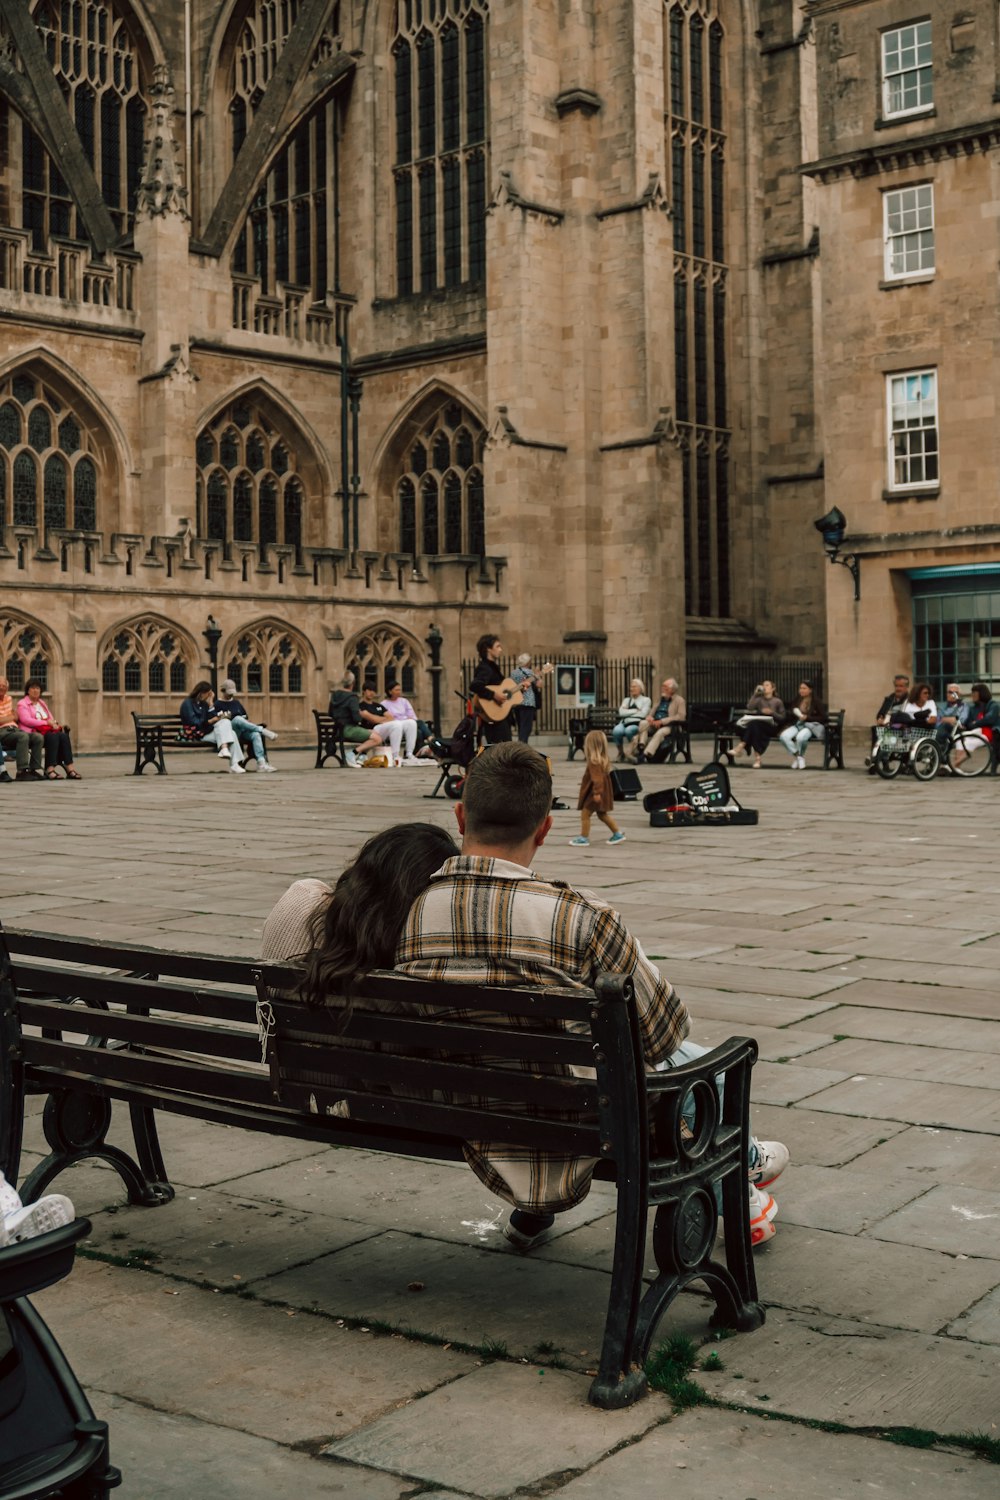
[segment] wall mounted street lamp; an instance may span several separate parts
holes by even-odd
[[[212,615],[208,615],[207,628],[202,632],[207,641],[213,691],[218,691],[218,655],[219,643],[223,633],[217,622]]]
[[[840,554],[840,549],[845,539],[847,531],[847,520],[840,508],[834,507],[821,518],[813,523],[815,528],[821,535],[825,552],[831,564],[840,564],[848,569],[854,581],[854,598],[856,602],[860,601],[860,557],[854,553]]]

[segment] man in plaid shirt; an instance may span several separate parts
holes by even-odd
[[[678,1065],[707,1050],[684,1042],[691,1025],[686,1006],[647,958],[616,912],[599,897],[535,876],[529,863],[551,828],[552,779],[545,759],[525,744],[509,743],[491,748],[471,764],[456,814],[463,837],[462,855],[446,861],[411,909],[396,951],[396,970],[416,977],[463,983],[575,988],[589,994],[601,970],[633,977],[639,1028],[647,1067]],[[548,1232],[555,1214],[579,1203],[588,1193],[596,1161],[588,1158],[561,1158],[539,1150],[503,1143],[470,1142],[464,1147],[467,1160],[486,1187],[515,1206],[505,1233],[518,1249],[530,1249]],[[758,1182],[776,1177],[788,1154],[782,1146],[761,1142]],[[763,1191],[758,1216],[762,1239],[773,1233],[774,1201]],[[434,1011],[442,1021],[469,1018],[458,1011]],[[589,1032],[585,1015],[581,1015],[581,1031]]]

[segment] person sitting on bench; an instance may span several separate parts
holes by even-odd
[[[545,758],[529,746],[507,742],[471,762],[456,815],[463,840],[461,856],[448,858],[413,903],[398,943],[396,971],[440,983],[497,984],[581,989],[581,1022],[594,985],[601,971],[630,976],[634,982],[638,1027],[648,1068],[672,1068],[704,1055],[708,1049],[685,1041],[691,1025],[687,1009],[610,905],[563,882],[539,878],[529,865],[551,829],[552,778]],[[463,1153],[481,1183],[514,1207],[504,1234],[517,1250],[528,1251],[549,1235],[556,1214],[575,1206],[588,1194],[596,1162],[592,1159],[558,1156],[526,1146],[467,1141]],[[772,1237],[777,1206],[767,1189],[788,1162],[788,1151],[781,1143],[753,1141],[749,1166],[752,1244]],[[443,1024],[482,1020],[459,1009],[433,1008]],[[550,1076],[566,1076],[564,1064],[531,1065]]]
[[[182,732],[187,739],[218,745],[220,758],[230,758],[229,772],[244,774],[242,750],[229,715],[220,712],[215,703],[214,689],[209,681],[198,681],[180,706]]]
[[[236,684],[231,678],[220,684],[220,698],[217,706],[224,713],[228,713],[241,746],[249,744],[259,772],[274,772],[278,768],[268,762],[263,746],[263,739],[277,739],[277,732],[250,720],[247,710],[236,696]]]
[[[669,740],[668,757],[672,764],[677,754],[677,729],[686,722],[686,703],[679,691],[676,679],[669,677],[662,682],[660,701],[649,715],[644,719],[637,738],[637,759],[639,763],[654,760],[665,742]]]

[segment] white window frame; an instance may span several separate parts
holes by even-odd
[[[934,108],[931,20],[927,18],[885,31],[881,35],[882,110],[884,119],[896,119],[927,112]],[[897,79],[904,98],[907,90],[906,80],[912,77],[915,81],[918,102],[900,107],[892,108],[893,87]],[[907,66],[902,65],[907,52],[913,54]],[[926,60],[920,61],[921,49],[926,49]],[[926,36],[919,35],[926,27]],[[921,97],[926,88],[926,97]]]
[[[887,281],[899,281],[930,276],[936,272],[936,256],[933,183],[928,182],[887,190],[883,194],[884,276]],[[902,261],[904,269],[896,269],[896,256]],[[907,267],[906,260],[914,257],[917,264]]]
[[[894,373],[886,376],[888,490],[896,494],[940,489],[940,439],[938,409],[937,371],[933,367]],[[929,386],[914,391],[907,388],[906,382],[927,382]],[[933,475],[926,478],[927,460],[933,454]],[[923,467],[925,478],[913,478],[913,469]],[[904,472],[900,476],[897,465],[904,464]],[[931,443],[926,441],[925,434],[933,434]]]

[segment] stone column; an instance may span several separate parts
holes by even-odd
[[[173,132],[174,90],[165,64],[155,68],[146,149],[146,164],[138,196],[134,246],[143,259],[138,276],[139,316],[144,332],[140,386],[141,449],[145,464],[139,487],[139,515],[129,518],[130,525],[146,535],[176,535],[195,523],[195,480],[194,425],[196,414],[195,381],[188,357],[188,320],[190,311],[189,218]]]

